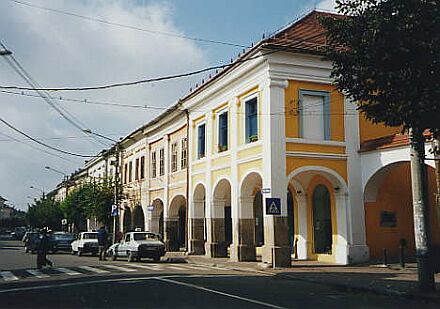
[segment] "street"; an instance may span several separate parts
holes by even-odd
[[[325,285],[282,279],[272,275],[248,270],[234,270],[223,267],[192,264],[186,263],[185,257],[170,259],[166,257],[157,263],[146,261],[131,264],[124,260],[112,261],[99,261],[97,257],[79,257],[68,254],[56,254],[49,257],[54,263],[54,268],[46,268],[41,271],[35,269],[35,255],[25,253],[20,241],[0,241],[0,290],[1,308],[168,308],[282,308],[316,307],[338,308],[342,306],[350,308],[409,308],[422,305],[427,308],[437,308],[437,303],[423,303],[407,299],[346,291]]]

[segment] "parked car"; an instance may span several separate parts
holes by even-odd
[[[16,227],[12,233],[11,231],[11,235],[14,240],[20,240],[22,239],[26,232],[26,228],[24,227]]]
[[[78,238],[71,243],[71,252],[72,254],[76,254],[79,256],[83,255],[85,253],[90,253],[93,255],[97,255],[99,249],[97,235],[99,234],[96,232],[83,232],[79,233]]]
[[[72,247],[71,248],[71,243],[75,240],[75,236],[73,233],[61,232],[54,232],[51,237],[50,246],[50,250],[55,253],[55,252],[60,251],[71,251]]]
[[[39,244],[40,238],[39,239],[40,233],[38,232],[28,232],[24,238],[24,245],[25,251],[27,254],[30,250],[31,253],[35,253]]]
[[[129,262],[135,261],[135,259],[139,261],[142,258],[151,258],[155,261],[159,261],[162,256],[165,255],[165,245],[159,234],[154,233],[150,232],[130,232],[125,234],[125,236],[120,243],[113,244],[107,251],[107,255],[111,257],[113,261],[120,257],[126,257]]]

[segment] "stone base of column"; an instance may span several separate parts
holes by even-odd
[[[231,261],[239,262],[240,261],[256,261],[256,246],[254,245],[240,244],[242,245],[233,245],[232,243],[231,248]]]
[[[279,247],[281,246],[271,246],[267,245],[262,247],[262,262],[265,263],[270,264],[276,267],[290,267],[291,265],[291,248],[287,246]]]
[[[206,256],[213,258],[222,257],[227,257],[227,248],[226,243],[222,242],[218,242],[220,243],[206,243],[205,246],[205,251]]]
[[[190,249],[189,254],[194,255],[204,255],[205,253],[205,242],[204,240],[196,239],[190,239],[189,242],[189,247]]]
[[[173,220],[170,220],[165,222],[165,231],[164,240],[167,252],[168,251],[179,251],[180,249],[178,243],[177,236],[178,226],[178,222]]]

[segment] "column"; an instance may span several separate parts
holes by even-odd
[[[288,233],[286,192],[287,188],[286,165],[286,147],[285,124],[285,89],[288,85],[288,81],[283,79],[270,78],[264,88],[264,93],[262,105],[263,137],[263,187],[267,193],[263,195],[263,209],[266,210],[266,197],[279,198],[281,201],[281,215],[270,215],[264,214],[264,244],[262,252],[262,261],[275,266],[285,267],[290,265],[290,249]]]
[[[169,216],[169,209],[170,205],[169,196],[169,158],[170,138],[169,134],[164,134],[164,175],[158,177],[162,177],[163,182],[164,194],[164,232],[164,239],[167,251],[174,251],[178,250],[177,239],[178,219]],[[160,166],[160,149],[157,155],[158,155],[158,161]],[[160,168],[159,168],[157,173],[160,173]]]

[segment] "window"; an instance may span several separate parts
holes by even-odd
[[[137,158],[135,162],[135,180],[139,180],[139,159]]]
[[[181,169],[185,169],[187,166],[187,138],[183,138],[181,141]]]
[[[145,156],[142,156],[140,159],[140,179],[144,179],[145,177]]]
[[[205,139],[205,124],[202,124],[198,126],[198,159],[205,157],[206,140]]]
[[[164,175],[164,162],[165,164],[164,160],[165,160],[164,154],[164,150],[163,148],[159,150],[160,155],[159,170],[159,175],[162,176]]]
[[[171,149],[171,170],[172,172],[176,172],[177,170],[177,158],[178,154],[177,147],[177,142],[176,142],[172,144]]]
[[[153,178],[156,178],[157,176],[157,165],[156,152],[154,152],[156,151],[152,152],[151,157],[151,161],[152,169],[151,167],[152,173],[151,177]]]
[[[128,169],[128,165],[126,162],[124,165],[124,184],[128,183],[127,182]]]
[[[330,140],[330,97],[328,92],[316,91],[300,90],[299,97],[299,107],[298,107],[300,118],[299,116],[300,126],[299,124],[300,132],[300,137],[307,139],[318,140]]]
[[[130,161],[128,165],[128,182],[131,182],[132,180],[132,161]]]
[[[254,142],[258,140],[258,102],[257,97],[255,97],[245,102],[245,127],[246,139],[246,143],[249,143]]]
[[[219,115],[218,120],[218,152],[226,151],[228,148],[228,112],[224,112]]]

